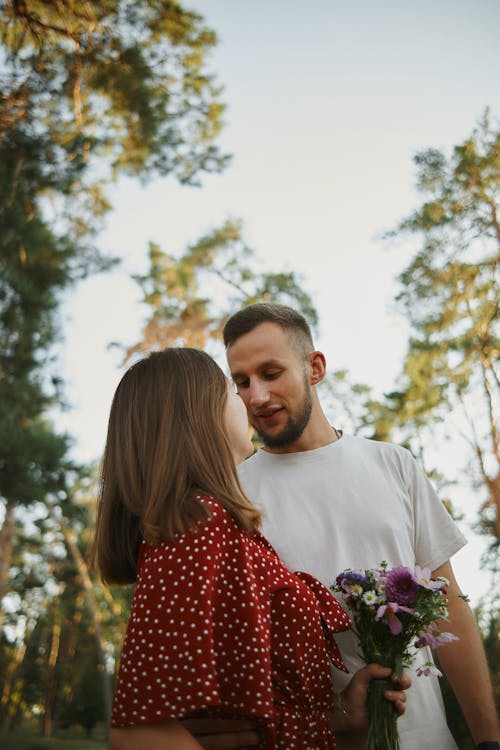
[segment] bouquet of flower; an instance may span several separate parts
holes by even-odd
[[[344,570],[337,578],[332,590],[340,593],[350,609],[354,632],[358,638],[363,660],[367,663],[377,662],[391,668],[400,678],[404,667],[412,663],[411,646],[417,648],[428,646],[435,648],[456,639],[453,634],[439,631],[436,620],[446,619],[448,615],[445,588],[449,582],[444,578],[432,579],[430,570],[417,565],[414,570],[401,566],[388,570],[384,561],[379,568],[362,570]],[[392,687],[390,680],[373,680],[368,695],[369,730],[366,750],[398,750],[399,746],[395,712],[392,705],[383,698],[383,691]],[[433,663],[429,662],[417,669],[417,675],[441,674]]]

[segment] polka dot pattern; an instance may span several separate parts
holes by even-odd
[[[199,497],[210,508],[211,518],[193,531],[157,545],[142,544],[138,564],[137,582],[121,658],[113,707],[112,726],[162,722],[170,718],[223,716],[253,717],[262,724],[263,748],[323,750],[336,747],[326,712],[334,703],[329,666],[330,658],[337,667],[345,670],[332,634],[350,628],[349,618],[328,590],[306,573],[290,573],[260,532],[244,533],[216,499]]]

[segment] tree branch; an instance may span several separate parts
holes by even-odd
[[[490,432],[492,444],[492,452],[496,459],[498,464],[500,464],[500,448],[498,438],[498,428],[495,419],[495,415],[493,403],[493,396],[491,390],[491,385],[488,379],[484,366],[482,366],[482,377],[483,385],[486,396],[490,428]]]
[[[464,415],[469,427],[472,438],[464,437],[470,444],[476,456],[480,471],[484,481],[489,486],[491,479],[486,470],[483,452],[478,439],[474,423],[465,404],[461,391],[457,388],[457,396],[463,410]]]

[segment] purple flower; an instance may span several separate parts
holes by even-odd
[[[341,586],[345,591],[349,592],[352,586],[357,584],[364,588],[369,587],[370,585],[369,579],[361,572],[354,570],[347,570],[338,576],[336,580],[337,585]]]
[[[365,586],[369,585],[369,581],[362,571],[352,570],[349,575],[350,582],[355,582]]]
[[[401,605],[408,605],[414,603],[418,596],[419,586],[409,568],[399,566],[389,571],[386,578],[385,589],[386,599]]]

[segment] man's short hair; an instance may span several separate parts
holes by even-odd
[[[306,355],[314,349],[314,345],[310,328],[305,318],[298,312],[292,308],[285,305],[274,303],[256,303],[242,309],[230,317],[223,328],[223,338],[226,349],[230,347],[237,339],[253,330],[262,323],[269,322],[276,324],[286,331],[292,344],[300,355]]]

